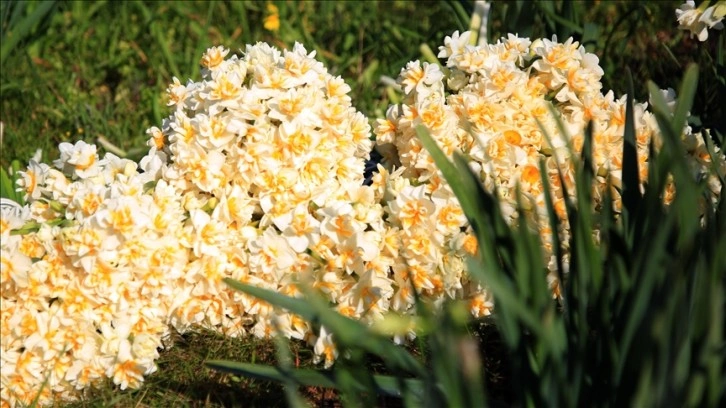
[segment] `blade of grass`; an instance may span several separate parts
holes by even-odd
[[[544,159],[542,159],[539,164],[539,168],[543,187],[543,191],[548,218],[551,231],[553,254],[556,260],[557,270],[557,275],[561,285],[564,284],[563,250],[559,232],[559,219],[555,211],[552,197],[551,188]],[[567,307],[566,298],[563,299],[565,309]]]
[[[11,27],[9,32],[3,32],[2,43],[0,47],[0,65],[3,65],[4,61],[16,47],[21,42],[27,38],[34,27],[49,14],[56,4],[56,1],[43,1],[36,3],[36,7],[31,14],[21,19],[15,27]],[[18,2],[17,7],[25,6],[27,3]]]

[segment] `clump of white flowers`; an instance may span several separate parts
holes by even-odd
[[[593,170],[596,175],[595,209],[600,208],[602,195],[609,188],[614,199],[615,212],[621,209],[620,193],[626,96],[615,98],[612,92],[602,93],[600,80],[603,74],[596,57],[570,38],[564,42],[546,39],[534,41],[510,35],[494,44],[474,46],[468,44],[470,33],[455,32],[440,49],[439,57],[446,59],[445,69],[436,64],[411,62],[400,72],[399,81],[405,93],[402,103],[389,107],[386,119],[379,119],[375,131],[378,145],[400,166],[399,171],[406,182],[416,186],[402,188],[395,202],[416,200],[419,214],[441,215],[427,229],[435,232],[427,234],[438,250],[461,246],[462,224],[453,223],[450,228],[443,228],[442,210],[459,217],[461,213],[455,198],[432,159],[416,136],[415,128],[422,124],[448,156],[458,149],[469,161],[469,165],[488,191],[497,191],[502,211],[510,223],[520,222],[517,207],[517,188],[522,192],[528,223],[540,234],[551,273],[549,278],[555,295],[560,291],[555,276],[556,263],[552,253],[552,234],[546,210],[542,178],[548,177],[555,209],[565,228],[558,232],[566,245],[569,232],[565,215],[565,191],[575,201],[574,168],[584,143],[584,130],[588,122],[593,122]],[[654,116],[647,109],[647,104],[636,104],[634,110],[640,182],[647,180],[649,143],[660,146],[660,137]],[[695,176],[708,174],[711,160],[701,135],[685,128],[683,138]],[[404,220],[410,210],[402,205],[390,205],[392,220]],[[404,236],[416,230],[409,225],[400,223]],[[566,132],[560,132],[551,107],[562,122]],[[429,276],[449,276],[445,266]],[[665,199],[669,203],[675,190],[671,183]],[[472,301],[472,311],[481,310],[480,302]],[[546,174],[540,174],[539,162],[544,160]],[[720,186],[715,179],[711,185],[718,195]],[[719,166],[724,169],[724,160],[719,156]],[[569,256],[565,252],[565,266]]]
[[[167,318],[188,258],[180,242],[182,213],[181,200],[160,180],[156,189],[147,190],[146,184],[154,181],[150,172],[138,173],[137,164],[109,153],[100,159],[94,146],[81,142],[60,144],[61,157],[52,166],[32,161],[20,180],[28,204],[20,210],[4,211],[0,219],[2,263],[0,318],[1,397],[3,406],[28,405],[40,391],[39,403],[75,397],[78,391],[109,377],[122,389],[140,386],[144,376],[154,372],[162,341],[169,333]]]
[[[329,366],[335,354],[330,335],[314,333],[309,323],[226,287],[219,280],[227,277],[297,297],[301,280],[321,290],[342,313],[360,318],[388,309],[381,294],[391,291],[386,268],[373,268],[384,249],[381,191],[364,185],[364,170],[372,145],[368,119],[352,107],[348,87],[341,77],[334,77],[300,45],[283,52],[261,43],[246,48],[243,57],[224,58],[229,51],[220,47],[209,49],[202,59],[204,81],[181,84],[176,80],[169,89],[170,103],[176,110],[160,129],[151,128],[151,154],[162,162],[160,176],[181,200],[188,215],[182,230],[182,243],[188,250],[186,294],[175,299],[175,308],[171,311],[170,323],[180,331],[197,324],[233,335],[249,333],[264,338],[279,330],[288,337],[310,341]]]
[[[386,248],[381,189],[364,185],[364,168],[371,146],[369,120],[350,105],[349,88],[340,77],[334,77],[300,45],[283,52],[261,43],[246,48],[241,58],[220,47],[211,48],[202,56],[203,80],[182,85],[176,78],[167,91],[174,113],[158,128],[150,128],[150,152],[138,164],[109,154],[100,159],[93,144],[60,144],[61,157],[52,166],[32,161],[19,182],[28,204],[21,210],[2,210],[1,395],[4,405],[28,404],[40,393],[40,404],[75,397],[79,391],[109,377],[122,388],[140,386],[145,376],[156,370],[155,359],[172,327],[181,332],[200,325],[232,336],[250,334],[264,338],[278,331],[289,337],[310,341],[318,357],[330,366],[337,354],[330,334],[258,300],[225,287],[221,279],[228,277],[294,296],[300,295],[297,285],[302,280],[323,291],[342,313],[365,319],[387,310],[392,281],[379,256]]]
[[[679,25],[679,29],[688,31],[691,37],[696,36],[700,42],[707,41],[709,29],[721,30],[724,27],[723,20],[726,15],[726,1],[720,0],[713,5],[709,7],[709,1],[704,1],[697,8],[693,0],[688,0],[675,11]]]

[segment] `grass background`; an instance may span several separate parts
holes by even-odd
[[[168,2],[1,2],[2,55],[0,82],[0,121],[2,125],[0,165],[5,168],[15,159],[24,163],[40,148],[46,163],[58,157],[57,143],[82,139],[95,144],[101,136],[136,158],[144,154],[147,127],[159,125],[168,112],[163,98],[171,78],[200,80],[198,61],[206,48],[221,44],[237,52],[247,44],[263,40],[279,47],[290,47],[296,40],[315,52],[334,75],[342,75],[351,87],[354,105],[371,118],[382,117],[396,92],[380,82],[381,75],[395,78],[406,62],[421,58],[422,43],[436,51],[445,36],[468,27],[473,1],[314,2],[206,1]],[[622,69],[629,67],[635,78],[637,99],[647,99],[645,80],[652,79],[662,87],[676,87],[687,62],[708,60],[723,44],[723,34],[718,42],[700,43],[677,30],[674,11],[681,2],[623,2],[605,1],[559,2],[494,1],[491,14],[490,39],[513,31],[528,37],[573,35],[599,56],[605,73],[604,88],[623,94],[626,86]],[[176,337],[174,347],[162,353],[158,372],[148,377],[142,390],[119,393],[110,384],[92,392],[78,406],[268,406],[283,403],[280,388],[272,384],[215,373],[201,367],[205,358],[274,362],[274,345],[269,341],[250,339],[226,339],[204,331]],[[695,125],[702,124],[725,132],[723,95],[726,89],[713,72],[703,72],[696,98]],[[509,388],[507,373],[496,353],[499,340],[485,324],[474,329],[482,341],[490,381],[497,383],[503,396]],[[312,387],[304,393],[317,406],[336,406],[336,396]],[[278,30],[266,30],[263,20],[271,14],[269,3],[278,7],[280,26]],[[311,351],[299,345],[293,345],[293,353],[301,365],[310,365]]]
[[[370,116],[382,116],[388,103],[385,91],[379,84],[381,74],[395,77],[405,62],[417,57],[420,43],[439,44],[446,34],[467,26],[449,3],[432,3],[423,7],[413,2],[278,2],[280,25],[279,31],[265,30],[262,20],[269,15],[266,2],[206,1],[172,2],[58,2],[34,22],[31,29],[2,62],[2,117],[4,129],[2,165],[15,158],[25,162],[38,147],[54,159],[57,143],[82,138],[90,141],[103,136],[124,150],[145,147],[145,130],[168,115],[164,100],[165,90],[174,75],[184,82],[189,78],[200,80],[198,61],[207,47],[223,44],[235,53],[249,43],[264,41],[279,47],[290,47],[298,40],[318,56],[335,75],[343,75],[352,87],[352,96],[358,107]],[[41,5],[3,2],[3,34],[11,37],[22,35],[8,23],[14,15],[31,16]]]
[[[351,86],[354,105],[371,118],[382,117],[392,95],[380,81],[382,75],[395,78],[405,63],[421,57],[420,46],[424,43],[436,52],[445,35],[468,27],[473,1],[312,2],[206,1],[165,2],[18,2],[3,1],[1,20],[3,41],[0,86],[0,120],[3,124],[1,164],[5,169],[14,158],[26,163],[38,147],[43,150],[46,161],[56,158],[58,143],[83,139],[92,143],[102,136],[125,151],[143,155],[148,127],[159,124],[168,113],[164,101],[165,90],[172,78],[200,80],[198,61],[206,48],[221,44],[237,52],[247,44],[263,40],[279,47],[290,47],[296,40],[315,52],[334,75],[342,75]],[[569,25],[558,24],[551,15],[565,12],[562,2],[495,1],[491,10],[490,39],[513,31],[532,38],[560,33],[560,37],[573,35],[601,57],[605,88],[625,93],[623,67],[630,67],[638,85],[650,78],[663,87],[674,87],[687,62],[703,60],[705,51],[719,44],[701,44],[676,29],[674,10],[679,2],[575,1]],[[702,86],[695,106],[707,106],[712,112],[700,115],[708,125],[725,129],[723,107],[712,100],[718,87]],[[270,3],[279,9],[280,30],[270,31],[263,27]],[[636,98],[646,99],[645,86],[636,86]],[[708,75],[701,81],[708,86]]]

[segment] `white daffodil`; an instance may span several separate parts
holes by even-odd
[[[677,9],[675,11],[679,25],[679,29],[687,31],[691,37],[696,36],[699,41],[706,41],[708,37],[708,29],[723,29],[723,22],[726,6],[720,2],[715,5],[705,8],[702,6],[696,7],[694,0],[688,0]]]

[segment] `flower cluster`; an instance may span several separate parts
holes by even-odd
[[[720,30],[724,28],[723,20],[726,15],[726,1],[720,0],[715,5],[708,7],[708,0],[696,8],[694,0],[688,0],[675,11],[679,25],[679,29],[688,31],[691,37],[696,36],[700,42],[707,41],[709,29],[715,29]]]
[[[393,219],[406,220],[411,209],[394,203],[415,196],[421,213],[440,214],[445,207],[452,213],[461,214],[456,201],[433,161],[416,136],[415,128],[422,124],[448,156],[459,150],[469,161],[469,166],[488,190],[497,192],[503,214],[512,223],[520,222],[517,207],[518,191],[522,194],[527,215],[526,220],[540,234],[551,271],[555,268],[551,245],[552,232],[547,217],[542,177],[548,178],[556,213],[564,220],[564,229],[558,232],[566,244],[569,233],[565,217],[565,197],[575,200],[574,170],[576,160],[584,145],[584,130],[588,122],[593,122],[593,170],[596,175],[595,200],[596,209],[607,188],[611,190],[616,212],[621,210],[620,194],[626,97],[615,98],[612,92],[602,94],[600,78],[604,75],[597,58],[571,39],[564,42],[544,39],[535,41],[511,35],[492,45],[469,46],[469,33],[458,33],[446,38],[438,56],[446,59],[445,68],[429,63],[411,62],[401,71],[399,82],[405,94],[402,103],[389,107],[386,119],[379,119],[375,131],[379,148],[386,152],[406,180],[417,187],[404,190],[389,208]],[[634,110],[640,182],[647,180],[649,143],[659,146],[660,140],[655,120],[645,104],[636,104]],[[708,174],[711,159],[700,134],[693,134],[688,127],[682,134],[695,175]],[[455,248],[460,240],[460,224],[453,223],[451,229],[429,228],[440,248]],[[401,223],[404,235],[414,230],[410,223]],[[549,277],[555,293],[559,290],[553,272]],[[671,184],[666,200],[672,199],[673,188]],[[718,183],[713,182],[713,193],[718,194]],[[545,174],[540,174],[540,162],[544,163]],[[446,225],[440,216],[436,225]],[[564,125],[561,132],[558,120]]]
[[[169,89],[169,104],[175,106],[175,113],[165,121],[161,129],[151,128],[151,155],[163,162],[159,175],[180,198],[189,217],[183,228],[183,244],[190,251],[187,272],[187,293],[176,300],[178,304],[170,316],[172,326],[181,331],[196,324],[234,335],[250,333],[263,338],[278,330],[291,338],[307,340],[328,351],[319,354],[332,363],[332,352],[321,345],[330,336],[316,336],[308,322],[225,287],[219,280],[227,277],[297,297],[301,280],[323,291],[340,310],[360,318],[372,306],[364,294],[384,290],[385,284],[369,266],[381,253],[383,226],[380,196],[372,187],[364,185],[364,168],[371,148],[369,120],[350,105],[349,88],[340,77],[334,77],[299,44],[284,53],[262,43],[246,48],[243,58],[224,58],[229,51],[220,47],[209,49],[202,59],[204,81],[173,84]]]
[[[95,146],[82,142],[60,145],[61,157],[53,167],[32,161],[19,182],[29,205],[21,212],[2,212],[2,404],[27,404],[42,390],[41,403],[69,397],[104,378],[110,378],[122,388],[139,386],[144,376],[154,371],[158,351],[171,328],[183,332],[198,325],[233,336],[247,334],[265,337],[275,332],[313,343],[317,356],[330,365],[337,354],[329,332],[226,287],[221,280],[228,277],[294,296],[299,295],[299,282],[303,280],[327,295],[342,313],[364,319],[385,312],[392,282],[379,256],[386,248],[381,189],[364,185],[364,168],[371,148],[369,120],[350,105],[349,88],[340,77],[334,77],[300,45],[284,53],[262,43],[247,47],[242,57],[225,58],[230,51],[221,47],[210,48],[202,58],[204,80],[182,84],[176,78],[167,91],[174,113],[158,128],[150,128],[149,153],[137,164],[109,154],[99,159]]]
[[[32,161],[20,180],[28,205],[18,211],[4,211],[0,220],[2,261],[0,287],[2,294],[0,317],[1,398],[3,406],[28,405],[39,395],[40,404],[71,397],[86,387],[108,377],[122,388],[138,386],[144,377],[156,370],[155,362],[164,337],[169,333],[166,317],[186,262],[186,255],[179,242],[181,202],[162,182],[150,193],[145,192],[151,173],[138,173],[136,163],[108,154],[100,159],[94,146],[79,142],[74,145],[65,142],[60,145],[61,157],[52,166]]]

